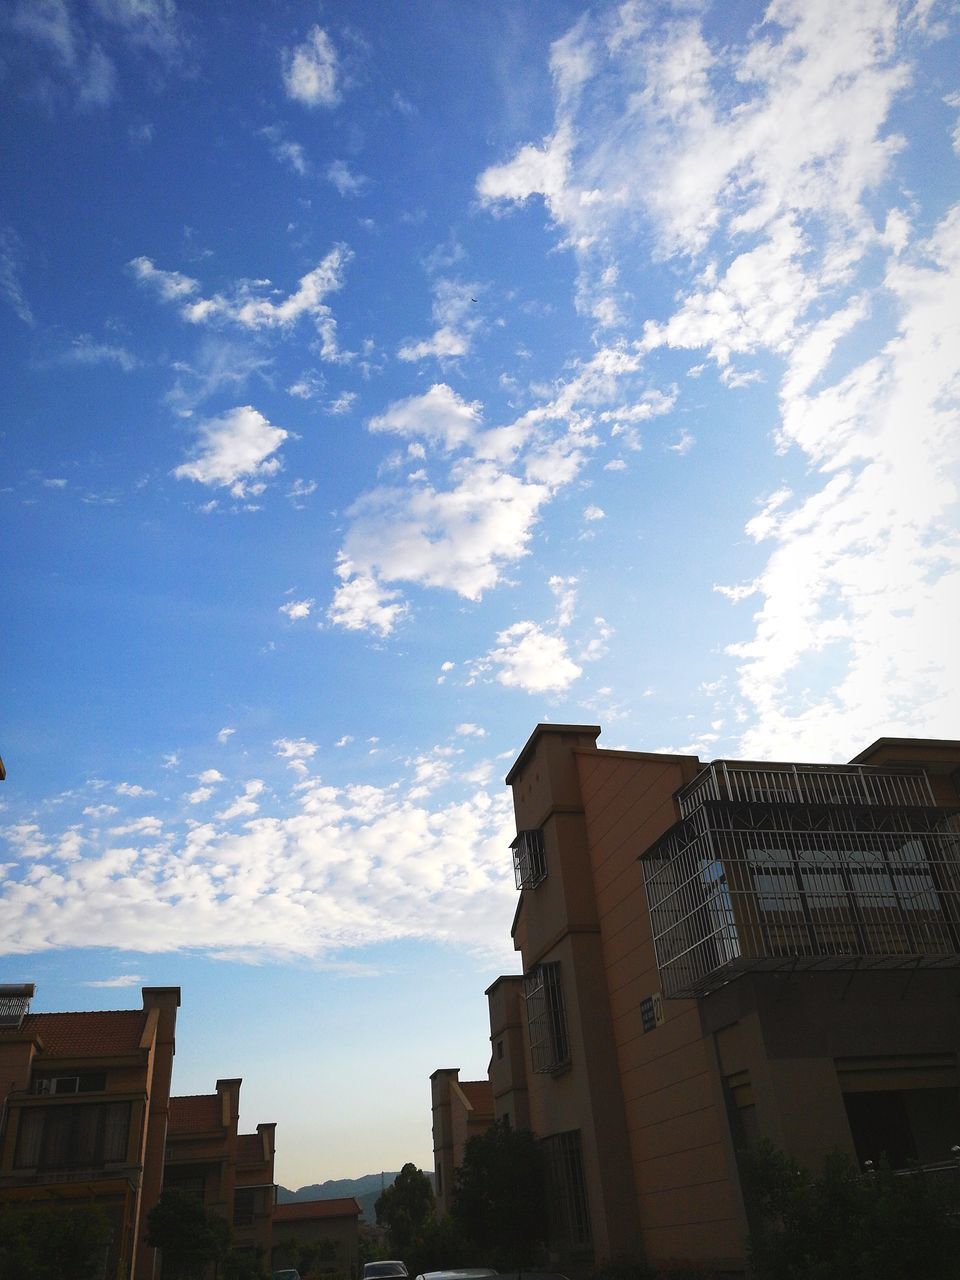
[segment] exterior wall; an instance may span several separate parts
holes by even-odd
[[[294,1219],[284,1220],[283,1211],[294,1207],[304,1211],[311,1202],[295,1202],[294,1206],[278,1206],[281,1215],[274,1221],[273,1234],[272,1265],[275,1269],[292,1265],[287,1243],[293,1239],[305,1244],[328,1243],[333,1246],[334,1256],[328,1267],[339,1275],[355,1277],[359,1274],[359,1206],[334,1217],[323,1211],[324,1202],[318,1201],[318,1216],[312,1217],[301,1216]],[[313,1280],[313,1275],[303,1275],[300,1280]]]
[[[504,1057],[492,1056],[490,1070],[498,1114],[524,1096],[531,1127],[541,1138],[579,1128],[597,1263],[635,1250],[638,1223],[647,1259],[658,1266],[687,1260],[738,1273],[745,1265],[747,1225],[737,1166],[737,1147],[753,1136],[764,1135],[805,1163],[816,1166],[831,1147],[858,1155],[850,1115],[870,1106],[863,1095],[903,1096],[916,1112],[916,1142],[923,1159],[946,1159],[960,1135],[960,976],[956,968],[855,970],[840,957],[837,970],[744,973],[699,999],[662,999],[639,856],[679,821],[676,793],[703,769],[697,757],[597,750],[594,726],[538,726],[510,773],[518,830],[541,830],[547,873],[542,883],[523,889],[513,931],[525,973],[537,964],[560,963],[570,1046],[570,1067],[548,1074],[534,1073],[518,978],[500,978],[488,991],[492,1044],[504,1043]],[[881,739],[853,763],[925,768],[936,804],[948,813],[960,810],[960,743]]]
[[[434,1160],[438,1211],[442,1215],[450,1211],[456,1169],[462,1164],[467,1139],[485,1133],[494,1118],[492,1102],[479,1111],[460,1086],[458,1068],[438,1070],[431,1075],[431,1089],[433,1120]],[[486,1092],[486,1088],[478,1090],[474,1088],[471,1093]],[[488,1082],[473,1082],[485,1086]]]
[[[181,995],[178,988],[143,988],[143,1016],[134,1011],[27,1016],[21,1029],[0,1032],[0,1077],[3,1081],[3,1127],[0,1136],[0,1202],[33,1203],[40,1207],[93,1204],[103,1208],[114,1225],[110,1272],[124,1280],[153,1280],[157,1253],[143,1243],[146,1218],[158,1199],[161,1181],[176,1017]],[[129,1103],[126,1149],[122,1157],[80,1169],[16,1167],[17,1144],[24,1116],[42,1111],[47,1117],[64,1108],[104,1106]],[[32,1090],[38,1076],[65,1076],[92,1072],[105,1073],[105,1088],[90,1093],[40,1095]],[[113,1049],[89,1052],[102,1033],[112,1034],[119,1023],[124,1029]],[[65,1042],[58,1052],[44,1044],[45,1033],[51,1046]],[[46,1033],[59,1019],[60,1032]]]
[[[506,976],[497,979],[487,991],[491,1037],[491,1057],[488,1072],[494,1098],[494,1115],[497,1120],[506,1118],[514,1129],[527,1129],[531,1128],[528,1084],[524,1046],[521,1001],[522,978]]]
[[[275,1193],[274,1178],[275,1136],[276,1124],[258,1124],[256,1135],[240,1135],[238,1139],[233,1226],[234,1245],[239,1249],[249,1248],[259,1253],[266,1262],[270,1259],[272,1247],[272,1223]],[[253,1221],[249,1223],[239,1222],[237,1193],[245,1189],[254,1189]]]

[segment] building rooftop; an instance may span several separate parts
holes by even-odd
[[[42,1040],[44,1057],[59,1058],[99,1057],[132,1052],[139,1048],[146,1016],[145,1010],[134,1010],[69,1012],[29,1014],[24,1017],[19,1034],[36,1035]]]
[[[475,1081],[459,1081],[459,1087],[465,1096],[469,1104],[474,1111],[483,1114],[488,1113],[492,1114],[494,1109],[492,1085],[488,1080],[479,1080]]]
[[[278,1204],[274,1209],[273,1222],[294,1222],[313,1219],[323,1219],[347,1217],[358,1217],[362,1211],[359,1202],[353,1197],[300,1201]]]
[[[169,1132],[176,1133],[206,1132],[210,1130],[223,1128],[220,1096],[216,1094],[172,1096],[170,1097]]]

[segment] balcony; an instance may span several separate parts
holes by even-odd
[[[850,767],[785,766],[751,767],[717,761],[678,794],[681,820],[642,857],[648,905],[663,993],[667,997],[700,997],[749,969],[887,967],[904,965],[960,967],[960,822],[956,813],[935,808],[925,774]]]

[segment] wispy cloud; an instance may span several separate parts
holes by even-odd
[[[21,281],[23,253],[21,242],[19,237],[12,227],[0,227],[0,292],[19,318],[26,324],[33,326],[35,322],[32,310],[24,292]]]

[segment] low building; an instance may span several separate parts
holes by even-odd
[[[318,1262],[302,1275],[302,1280],[314,1280],[326,1273],[354,1278],[359,1274],[359,1220],[362,1210],[358,1201],[353,1197],[311,1200],[300,1200],[276,1205],[273,1218],[273,1269],[298,1266],[303,1251],[297,1246],[316,1247]]]
[[[441,1216],[449,1212],[456,1170],[462,1163],[466,1143],[470,1137],[483,1135],[494,1120],[493,1091],[489,1080],[459,1081],[459,1068],[436,1070],[431,1076],[432,1117],[435,1178],[435,1196],[438,1212]]]
[[[196,1195],[207,1209],[230,1223],[235,1248],[249,1250],[268,1261],[271,1255],[275,1192],[274,1179],[275,1124],[259,1124],[254,1134],[238,1134],[241,1078],[219,1079],[212,1094],[172,1096],[164,1172],[164,1189],[175,1188]]]
[[[598,749],[598,726],[538,725],[509,773],[518,828],[512,851],[520,898],[512,932],[524,974],[500,979],[489,988],[494,1110],[519,1122],[524,1114],[543,1145],[550,1173],[551,1242],[566,1271],[641,1254],[656,1265],[688,1260],[737,1276],[746,1264],[747,1219],[737,1157],[745,1142],[762,1135],[810,1166],[838,1146],[861,1164],[884,1153],[896,1165],[949,1163],[960,1132],[960,742],[883,738],[846,765],[700,760],[697,756]]]
[[[161,1191],[179,988],[142,988],[142,1009],[30,1014],[33,984],[0,988],[0,1205],[23,1204],[42,1206],[95,1206],[106,1214],[113,1230],[103,1275],[120,1280],[153,1280],[157,1253],[143,1242],[147,1218]]]

